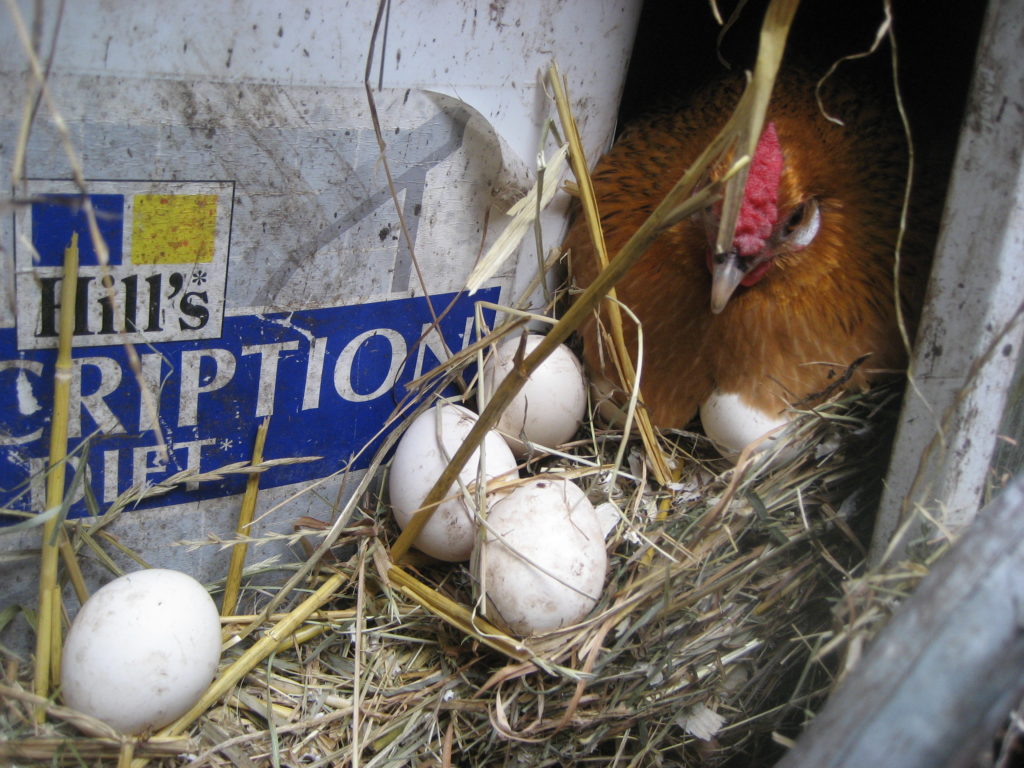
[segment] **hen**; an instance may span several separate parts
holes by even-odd
[[[731,253],[712,254],[718,219],[717,205],[672,227],[656,241],[616,286],[617,298],[634,312],[642,325],[645,363],[641,376],[641,397],[656,427],[684,427],[712,394],[730,394],[768,418],[840,387],[864,387],[880,376],[898,371],[905,366],[905,348],[898,329],[894,288],[894,255],[906,179],[907,153],[900,122],[859,90],[825,87],[821,98],[828,111],[844,120],[842,127],[823,116],[815,98],[815,79],[792,71],[778,80],[750,172]],[[614,256],[724,124],[741,94],[742,81],[727,81],[699,94],[683,109],[656,114],[630,126],[596,168],[593,179],[609,256]],[[599,319],[594,315],[582,328],[587,366],[596,388],[618,405],[624,401],[598,331]],[[908,325],[912,327],[927,248],[907,243],[901,255],[900,295]],[[586,287],[599,271],[584,221],[575,221],[566,239],[576,284]],[[625,314],[623,324],[628,348],[635,357],[637,333]]]

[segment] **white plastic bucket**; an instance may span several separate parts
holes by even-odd
[[[132,486],[158,483],[183,470],[209,471],[250,458],[258,423],[271,417],[266,457],[319,456],[317,461],[272,469],[262,477],[259,516],[303,487],[346,466],[358,474],[371,456],[365,447],[396,404],[396,389],[468,342],[474,299],[509,302],[528,281],[537,263],[532,240],[476,297],[460,297],[440,322],[444,343],[435,335],[416,345],[431,321],[428,293],[438,314],[454,299],[478,256],[504,227],[507,205],[528,187],[545,120],[554,114],[540,79],[555,58],[569,82],[585,144],[595,158],[611,136],[640,3],[615,0],[388,3],[375,39],[376,2],[311,2],[298,6],[259,0],[202,6],[146,0],[126,5],[84,0],[66,5],[55,37],[57,3],[19,6],[44,60],[53,51],[48,90],[68,129],[111,253],[109,272],[118,299],[116,312],[103,302],[102,273],[74,197],[70,163],[45,98],[38,105],[13,215],[0,218],[3,300],[0,311],[0,505],[39,511],[49,429],[63,250],[76,230],[81,248],[70,425],[74,464],[87,464],[84,482],[102,510]],[[173,542],[232,535],[245,477],[233,474],[222,482],[183,484],[123,515],[115,532],[152,565],[182,568],[205,580],[222,577],[228,553],[209,546],[193,552]],[[10,181],[24,105],[31,97],[28,59],[12,18],[0,23],[0,177]],[[254,531],[283,530],[300,514],[330,519],[342,481],[340,477],[263,518]],[[32,601],[36,573],[23,562],[0,568],[6,602]],[[371,80],[395,196],[388,184],[363,82],[371,38],[375,40]],[[146,408],[128,361],[124,340],[135,344],[143,378],[156,394],[156,410]],[[546,245],[557,245],[565,225],[563,198],[545,217]],[[0,537],[0,548],[35,547],[37,532]],[[166,464],[159,459],[157,430],[171,449]],[[402,237],[399,209],[413,243]],[[277,550],[253,552],[251,562]],[[71,514],[87,510],[79,498]]]

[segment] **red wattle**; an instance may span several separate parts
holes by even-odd
[[[749,287],[761,280],[771,266],[771,259],[762,262],[749,271],[740,282],[741,285]]]

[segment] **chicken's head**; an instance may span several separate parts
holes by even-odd
[[[714,242],[717,231],[717,215],[709,229],[711,244],[708,253],[708,267],[712,274],[711,311],[716,314],[722,311],[739,285],[751,286],[760,281],[771,267],[774,257],[782,250],[800,250],[814,239],[820,224],[820,216],[816,203],[812,200],[795,208],[784,217],[780,212],[779,201],[784,162],[783,152],[774,123],[768,123],[758,142],[746,183],[731,248],[725,252],[716,252]]]

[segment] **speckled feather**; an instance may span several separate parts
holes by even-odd
[[[905,181],[907,149],[897,119],[857,90],[825,87],[823,103],[846,123],[840,127],[821,116],[814,97],[814,80],[791,71],[779,79],[767,117],[776,127],[785,160],[779,192],[779,222],[810,196],[819,199],[821,222],[816,238],[803,250],[780,253],[760,283],[738,289],[720,315],[711,314],[707,224],[699,215],[680,223],[662,235],[617,285],[618,298],[636,313],[643,325],[646,354],[640,389],[655,425],[665,428],[684,426],[714,389],[738,393],[753,406],[772,413],[826,390],[860,357],[869,355],[845,385],[859,388],[905,367],[905,352],[897,328],[893,292],[893,257]],[[629,127],[592,175],[609,254],[615,255],[728,118],[740,94],[740,81],[728,80],[699,94],[684,108],[651,116]],[[927,238],[914,238],[912,231],[902,256],[901,295],[912,324],[924,272]],[[567,237],[576,284],[586,287],[598,271],[584,222],[577,220]],[[599,347],[596,316],[582,327],[586,360],[592,376],[600,379],[606,355]],[[624,319],[628,346],[635,351],[636,335],[631,323]]]

